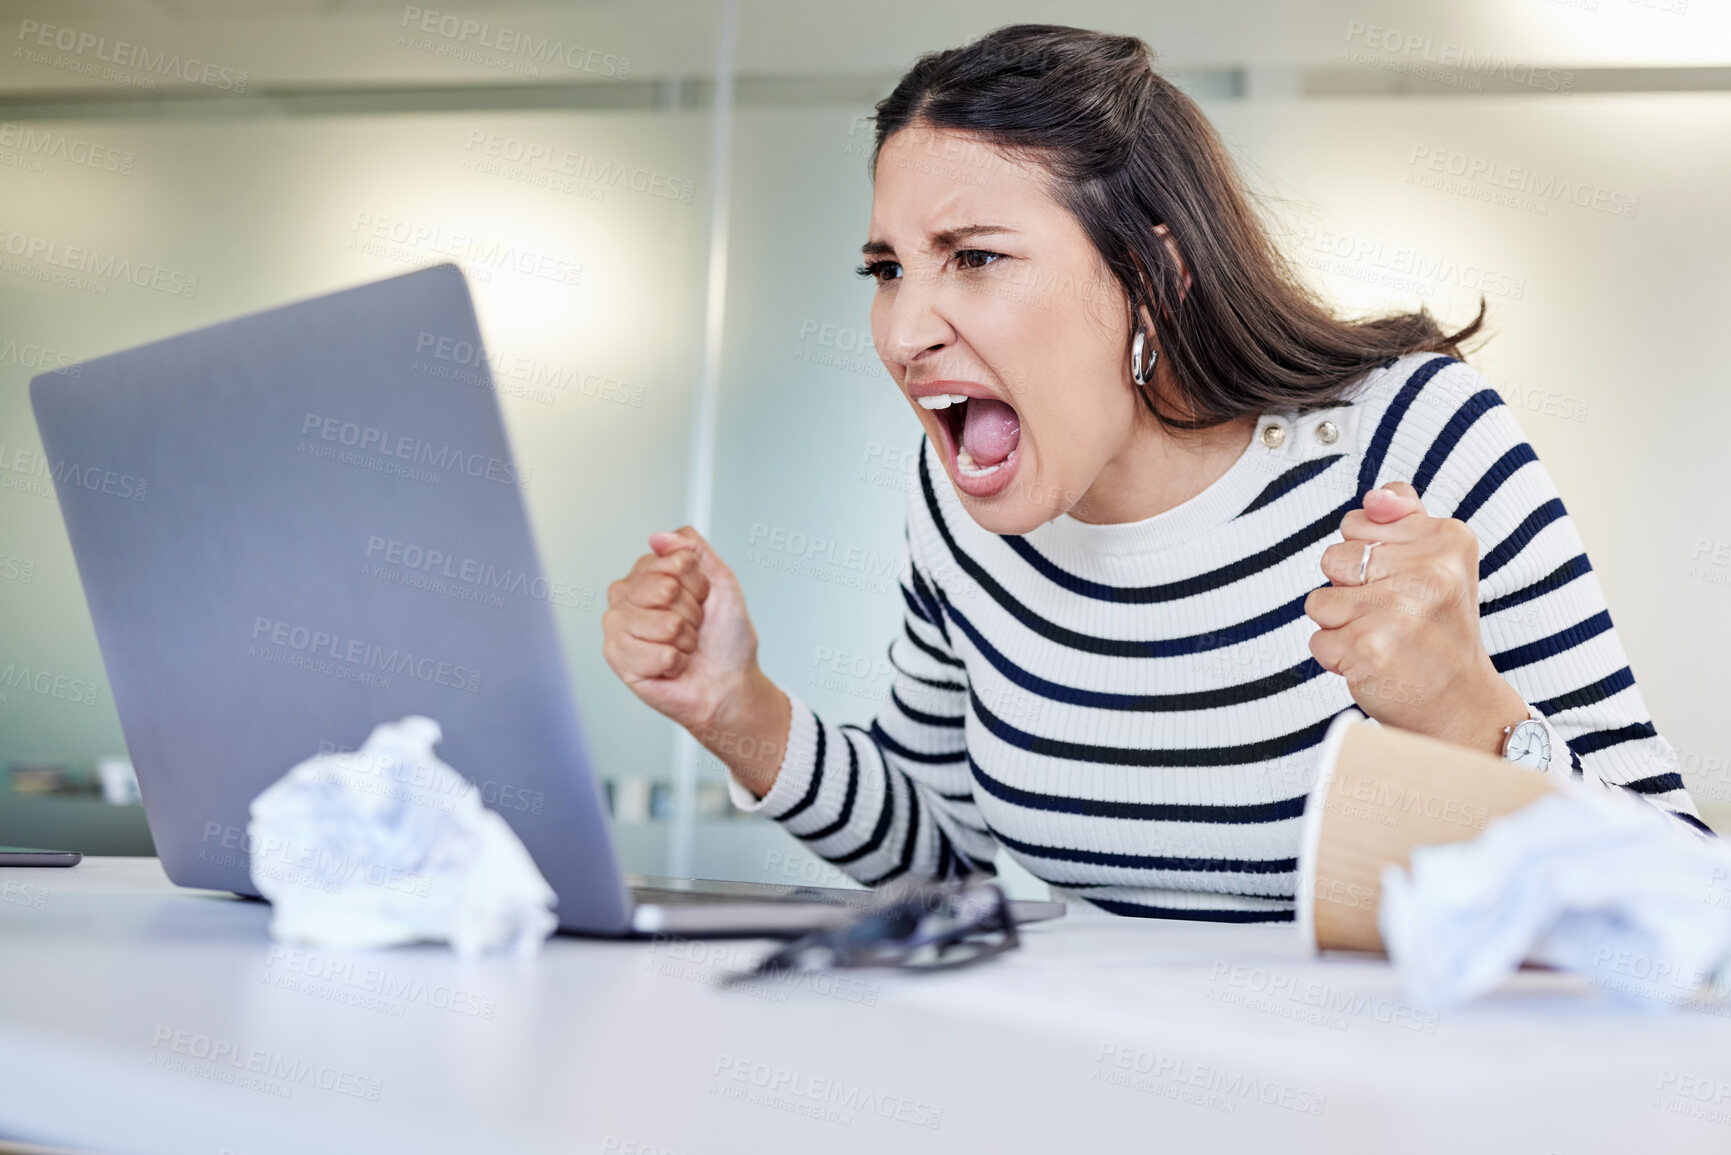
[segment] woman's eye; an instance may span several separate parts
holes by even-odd
[[[982,269],[1002,258],[1003,254],[982,250],[959,250],[956,255],[959,266],[968,269]]]
[[[881,284],[898,278],[901,274],[901,269],[898,262],[883,260],[875,260],[865,263],[856,269],[856,273],[862,277],[872,279]]]

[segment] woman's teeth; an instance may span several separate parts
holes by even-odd
[[[988,467],[982,468],[976,467],[973,459],[965,448],[958,448],[956,458],[959,471],[965,476],[972,478],[980,478],[989,476],[1005,466],[1014,459],[1015,451],[1011,452],[1010,456],[1003,461]]]
[[[965,403],[969,398],[965,395],[940,395],[923,396],[917,399],[919,405],[926,410],[946,409],[952,405]]]
[[[996,473],[1015,459],[1016,450],[1012,449],[1004,459],[992,465],[983,467],[977,465],[973,457],[966,447],[960,444],[963,432],[952,418],[951,426],[956,442],[956,463],[959,474],[972,479],[985,478]],[[962,405],[971,400],[970,396],[958,394],[935,394],[916,398],[921,408],[927,410],[943,410]]]

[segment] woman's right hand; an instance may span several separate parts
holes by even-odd
[[[760,796],[776,776],[791,719],[791,704],[757,666],[757,639],[737,578],[698,532],[686,527],[650,535],[651,553],[639,557],[628,575],[608,586],[608,609],[602,617],[604,660],[643,702],[688,729]]]

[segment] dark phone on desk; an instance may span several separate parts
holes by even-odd
[[[0,867],[21,866],[70,867],[81,861],[82,856],[80,852],[0,846]]]

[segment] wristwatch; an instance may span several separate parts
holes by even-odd
[[[1555,732],[1544,717],[1529,707],[1529,717],[1503,728],[1502,757],[1509,762],[1535,770],[1543,771],[1549,769],[1557,743]]]

